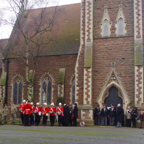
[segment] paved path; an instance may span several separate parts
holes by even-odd
[[[0,126],[0,144],[34,144],[32,143],[39,144],[47,143],[54,144],[144,144],[144,129],[140,129],[136,128],[137,129],[129,128],[125,128],[105,127],[45,127],[41,126],[35,127],[37,126],[27,127],[19,126],[3,125],[5,126]]]

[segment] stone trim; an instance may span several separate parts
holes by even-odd
[[[70,105],[72,105],[72,101],[73,89],[73,80],[75,79],[75,75],[73,74],[70,79],[70,82],[69,83],[71,87],[70,88]],[[75,95],[76,97],[76,92]]]
[[[39,80],[39,85],[41,85],[41,80],[42,80],[47,76],[51,79],[52,85],[55,85],[55,81],[53,76],[49,73],[46,73],[42,75]]]
[[[91,91],[92,85],[92,69],[90,68],[84,68],[84,91],[83,100],[83,104],[91,104],[92,94],[92,89]]]
[[[10,84],[11,88],[11,104],[13,101],[13,93],[14,85],[14,81],[18,78],[21,80],[22,84],[22,102],[24,99],[24,86],[26,85],[24,79],[24,77],[19,74],[17,74],[12,78],[11,82],[11,86]]]
[[[135,66],[135,105],[139,106],[138,105],[140,106],[143,101],[143,66]]]
[[[20,78],[23,86],[27,85],[25,83],[24,77],[19,74],[17,74],[12,78],[11,82],[11,86],[13,86],[13,82],[14,82],[16,78]]]
[[[108,37],[110,37],[111,33],[110,28],[111,30],[112,22],[110,19],[109,12],[108,14],[107,6],[105,6],[104,9],[103,18],[102,16],[101,24],[100,22],[102,33],[101,31],[101,36],[104,37],[104,33],[103,24],[105,20],[108,20],[109,26],[109,33]]]
[[[45,77],[49,77],[52,84],[51,97],[51,102],[53,102],[53,97],[54,89],[55,81],[53,76],[49,73],[47,73],[43,74],[40,78],[39,83],[40,88],[39,89],[39,103],[41,104],[42,90],[42,84]]]
[[[126,35],[127,32],[126,27],[127,24],[126,21],[122,7],[122,4],[120,4],[119,7],[119,11],[117,15],[115,27],[116,29],[116,33],[115,31],[117,37],[118,36],[122,36],[118,34],[118,21],[121,17],[122,18],[124,23],[123,32],[124,34],[122,35]]]
[[[101,108],[104,102],[104,98],[105,99],[107,95],[108,97],[108,93],[107,93],[109,89],[113,86],[115,86],[118,90],[119,91],[118,95],[122,98],[123,102],[123,107],[126,112],[127,105],[130,103],[130,100],[126,92],[120,79],[118,76],[118,75],[115,70],[115,65],[113,65],[111,69],[111,71],[109,75],[107,76],[104,86],[101,91],[97,100],[97,102],[100,106]]]

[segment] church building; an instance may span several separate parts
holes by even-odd
[[[58,28],[56,33],[57,35],[54,41],[48,45],[43,46],[43,50],[38,58],[35,69],[34,86],[32,90],[33,96],[31,99],[34,103],[39,102],[42,106],[45,101],[49,104],[53,101],[56,107],[59,100],[67,104],[71,107],[72,103],[77,103],[79,111],[79,119],[84,121],[87,123],[93,123],[93,110],[98,104],[102,108],[104,103],[108,107],[112,104],[116,107],[120,102],[125,112],[128,105],[139,107],[144,100],[143,85],[144,76],[143,71],[143,60],[144,56],[143,52],[144,22],[144,0],[81,0],[81,3],[61,6],[57,7],[62,11],[57,18],[57,22]],[[13,101],[17,106],[21,103],[23,99],[28,99],[27,94],[29,90],[26,80],[26,70],[25,65],[23,62],[11,57],[10,51],[15,48],[18,42],[14,39],[17,32],[14,28],[5,48],[6,50],[3,61],[2,74],[0,81],[1,89],[1,97],[6,99],[6,103],[10,106]],[[33,9],[32,13],[38,13],[39,9]],[[31,68],[29,68],[29,76],[31,73]],[[47,11],[54,8],[47,8]]]

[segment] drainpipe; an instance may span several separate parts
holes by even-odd
[[[8,91],[8,82],[9,70],[9,62],[10,62],[8,58],[7,61],[7,71],[6,78],[5,91],[5,102],[3,103],[7,104]]]

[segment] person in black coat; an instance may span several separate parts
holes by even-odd
[[[108,111],[105,104],[104,105],[101,111],[102,121],[102,125],[107,125],[107,121]]]
[[[73,118],[73,122],[74,126],[78,126],[77,125],[78,111],[77,104],[75,102],[73,112],[74,117]]]
[[[68,126],[69,124],[69,116],[70,118],[69,114],[70,116],[69,108],[65,103],[63,107],[64,111],[64,115],[62,119],[62,125],[64,126]]]
[[[121,108],[121,104],[118,104],[117,106],[116,117],[117,127],[121,127],[122,125],[123,119],[123,115],[124,111],[122,107]]]
[[[112,126],[113,126],[115,122],[116,110],[112,104],[111,103],[111,108],[109,110],[109,114],[110,118],[109,125]]]
[[[133,128],[136,128],[136,122],[138,114],[137,108],[135,107],[134,107],[131,113],[132,120],[133,124]]]
[[[99,105],[98,104],[94,111],[94,123],[95,125],[99,125],[100,119],[100,114],[101,114]]]

